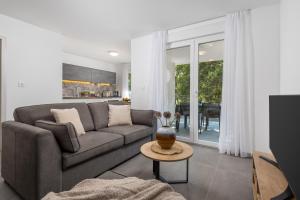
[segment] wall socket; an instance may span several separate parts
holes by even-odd
[[[19,88],[24,88],[25,86],[24,82],[20,81],[18,81],[17,86]]]

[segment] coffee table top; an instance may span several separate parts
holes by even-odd
[[[178,161],[185,160],[189,158],[193,155],[193,150],[191,146],[187,144],[182,142],[176,141],[175,142],[182,146],[183,150],[183,152],[178,154],[168,155],[161,154],[154,152],[151,149],[151,145],[157,141],[152,141],[142,145],[140,150],[143,155],[153,160],[160,161],[169,162],[173,162]]]

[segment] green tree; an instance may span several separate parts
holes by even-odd
[[[198,89],[199,89],[198,98],[200,102],[213,103],[220,103],[221,101],[222,89],[222,78],[223,66],[223,62],[221,59],[220,61],[216,61],[206,62],[199,63]]]
[[[175,79],[175,97],[176,105],[187,103],[189,103],[190,99],[190,65],[188,64],[181,64],[183,65],[178,65],[176,66]]]
[[[218,61],[203,62],[199,63],[199,67],[198,86],[199,91],[198,98],[199,102],[214,103],[220,103],[221,101],[222,83],[222,79],[223,61],[222,60]],[[182,104],[189,103],[190,99],[190,64],[182,64],[176,66],[175,79],[175,93],[176,105]]]

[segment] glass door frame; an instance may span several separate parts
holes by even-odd
[[[224,40],[224,33],[219,33],[213,35],[205,36],[188,40],[174,42],[167,44],[167,50],[172,49],[183,47],[190,47],[190,120],[190,128],[189,137],[176,136],[178,140],[191,143],[199,144],[212,147],[218,147],[218,143],[204,140],[199,140],[198,129],[199,124],[198,115],[198,94],[199,90],[198,87],[199,57],[199,45],[202,44],[217,41]]]
[[[193,139],[194,137],[193,143],[199,144],[212,147],[218,147],[219,143],[210,141],[202,140],[199,139],[198,129],[199,125],[198,122],[199,124],[198,116],[199,118],[198,111],[198,92],[199,94],[198,82],[199,76],[198,78],[199,68],[199,45],[203,44],[217,41],[224,40],[224,33],[218,33],[220,34],[216,34],[195,39],[194,42],[195,49],[194,54],[194,58],[193,71],[192,73],[194,86],[193,95],[193,116],[192,118],[194,127],[193,128],[193,136],[194,134]]]
[[[191,143],[194,143],[194,124],[193,126],[194,121],[192,119],[193,115],[192,110],[193,112],[193,108],[194,102],[193,104],[194,98],[195,97],[191,96],[193,94],[193,90],[194,86],[193,85],[194,83],[192,74],[195,67],[193,66],[195,62],[194,63],[195,56],[194,58],[195,44],[194,40],[185,40],[183,41],[182,41],[170,43],[167,46],[167,50],[172,49],[174,49],[184,47],[189,47],[190,51],[190,120],[189,118],[190,122],[189,137],[177,136],[176,136],[178,140]]]

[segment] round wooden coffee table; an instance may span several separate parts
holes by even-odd
[[[183,152],[178,154],[168,155],[160,154],[152,151],[151,148],[152,144],[156,142],[157,141],[152,141],[142,145],[140,150],[143,155],[148,158],[153,160],[153,172],[155,176],[155,178],[164,182],[172,184],[185,183],[189,182],[188,181],[189,175],[189,159],[193,154],[193,150],[191,146],[185,143],[177,141],[175,142],[182,146],[183,150]],[[160,162],[172,162],[183,161],[181,160],[186,160],[186,180],[168,181],[160,175]]]

